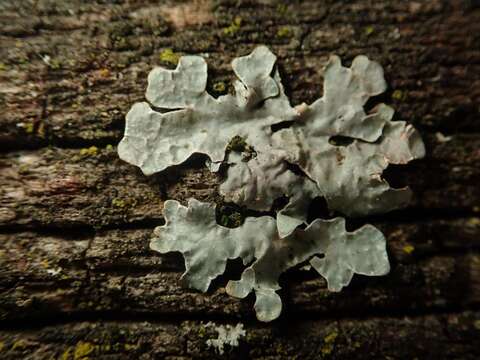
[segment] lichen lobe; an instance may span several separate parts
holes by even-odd
[[[327,280],[330,291],[338,291],[349,283],[354,273],[373,276],[386,274],[389,270],[385,239],[381,232],[372,226],[367,225],[353,232],[346,232],[344,219],[336,218],[329,220],[315,219],[305,230],[298,228],[288,236],[281,238],[278,234],[275,221],[271,216],[250,217],[239,227],[231,229],[216,224],[214,205],[190,199],[187,208],[174,200],[165,201],[165,213],[166,225],[155,228],[155,235],[150,245],[151,249],[163,253],[177,251],[184,254],[186,271],[182,276],[190,286],[204,292],[207,290],[212,280],[225,271],[227,259],[241,258],[244,264],[253,263],[244,270],[240,280],[227,283],[227,293],[235,297],[243,298],[253,291],[256,296],[255,310],[260,321],[271,321],[280,315],[282,304],[276,291],[280,289],[277,278],[286,270],[304,262],[315,255],[325,255],[322,259],[314,257],[309,262]]]

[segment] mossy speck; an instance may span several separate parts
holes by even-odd
[[[83,156],[96,156],[98,153],[98,149],[96,146],[92,146],[88,148],[84,148],[80,150],[80,155]]]
[[[324,344],[321,349],[321,352],[323,356],[329,355],[333,352],[336,338],[338,337],[338,333],[337,331],[333,331],[323,338]]]
[[[160,53],[159,57],[161,62],[167,63],[173,65],[177,65],[179,60],[181,56],[177,53],[174,52],[171,48],[167,48]]]
[[[243,19],[242,18],[237,16],[229,26],[225,28],[223,28],[223,34],[227,36],[234,36],[240,29],[242,25],[243,21]]]
[[[292,36],[293,35],[293,31],[291,27],[287,26],[282,26],[284,27],[279,28],[277,32],[277,36],[281,38],[288,38]]]

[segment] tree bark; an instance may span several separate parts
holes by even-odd
[[[169,358],[210,358],[219,355],[205,343],[217,334],[207,323],[245,325],[246,335],[238,347],[226,348],[228,358],[400,358],[478,358],[480,329],[480,106],[480,8],[477,1],[378,1],[360,0],[344,1],[202,0],[180,1],[26,1],[4,0],[0,5],[0,256],[0,357],[4,359]],[[221,202],[217,188],[221,179],[203,166],[203,158],[195,157],[176,169],[150,177],[118,159],[115,146],[122,137],[125,114],[134,102],[143,100],[148,72],[154,66],[174,67],[177,55],[204,54],[209,66],[208,90],[216,96],[232,90],[233,73],[229,64],[234,57],[247,54],[258,44],[267,44],[278,57],[278,64],[291,104],[310,103],[322,95],[322,68],[331,54],[338,54],[347,65],[359,53],[382,63],[390,88],[377,99],[396,108],[396,119],[406,120],[418,128],[427,144],[427,158],[405,166],[388,168],[386,178],[395,186],[410,185],[416,196],[409,208],[351,223],[373,223],[385,233],[393,269],[388,276],[377,278],[354,277],[351,285],[340,293],[328,293],[325,282],[312,270],[291,270],[281,280],[284,309],[280,319],[268,324],[257,323],[252,309],[253,297],[238,301],[225,295],[226,277],[218,279],[206,295],[182,287],[179,278],[184,268],[182,257],[176,254],[158,255],[147,248],[153,228],[162,224],[163,201],[171,198],[184,202],[191,196],[204,201]],[[237,264],[228,264],[234,273]]]

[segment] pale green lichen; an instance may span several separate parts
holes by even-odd
[[[175,200],[166,200],[164,212],[166,224],[155,229],[155,236],[150,245],[153,250],[163,253],[178,251],[184,253],[186,270],[182,277],[193,287],[201,291],[207,291],[212,280],[225,271],[227,259],[241,258],[244,265],[251,264],[243,271],[240,280],[228,282],[226,292],[234,297],[243,298],[253,291],[256,296],[255,308],[259,321],[270,321],[278,317],[282,308],[281,300],[276,291],[280,289],[278,282],[280,275],[289,268],[310,260],[311,265],[323,276],[327,279],[329,290],[338,291],[349,283],[354,273],[369,275],[382,275],[388,273],[389,267],[384,238],[380,231],[371,226],[365,226],[353,232],[346,232],[344,219],[340,218],[329,220],[317,219],[303,230],[299,228],[283,238],[278,237],[276,221],[270,216],[254,217],[247,217],[241,226],[231,229],[216,224],[216,210],[214,205],[190,199],[186,208]],[[323,254],[324,258],[318,258],[316,254]]]
[[[278,280],[283,271],[308,261],[317,272],[327,279],[329,291],[339,291],[349,283],[355,273],[373,276],[386,274],[389,270],[385,239],[379,230],[369,224],[353,232],[346,232],[344,219],[339,217],[329,220],[309,219],[309,208],[316,197],[324,197],[329,210],[355,217],[389,211],[407,205],[412,195],[408,188],[392,189],[382,175],[389,164],[405,164],[424,155],[425,151],[422,140],[414,128],[402,121],[392,121],[393,109],[385,104],[379,104],[367,113],[364,107],[368,100],[387,90],[382,67],[364,56],[357,56],[349,68],[343,66],[339,58],[333,55],[325,66],[323,96],[313,103],[292,107],[283,89],[274,54],[261,45],[250,54],[233,60],[231,65],[238,80],[232,84],[236,92],[215,98],[207,92],[207,63],[200,56],[182,56],[175,70],[156,68],[149,73],[146,97],[149,102],[136,103],[127,115],[125,134],[117,149],[122,159],[140,167],[147,176],[183,163],[195,153],[208,155],[208,168],[215,173],[224,168],[225,179],[218,189],[226,203],[234,203],[240,209],[248,209],[247,217],[236,211],[221,211],[218,217],[214,205],[190,199],[186,208],[176,201],[166,200],[164,214],[167,224],[156,228],[151,248],[161,253],[179,251],[185,256],[186,271],[183,276],[191,287],[205,292],[214,278],[223,273],[228,259],[242,258],[245,268],[239,281],[230,281],[226,289],[228,294],[242,299],[252,292],[256,295],[255,309],[259,320],[270,321],[279,316],[282,308]],[[224,33],[231,36],[238,31],[243,21],[237,18]],[[328,352],[335,340],[330,336],[326,342]],[[113,200],[112,206],[122,207],[123,203]],[[287,200],[277,207],[276,200]],[[166,111],[156,111],[151,105]]]

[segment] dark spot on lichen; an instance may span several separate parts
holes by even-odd
[[[256,153],[254,149],[249,145],[247,143],[243,137],[237,135],[232,138],[226,148],[227,152],[234,152],[241,153],[242,155],[242,160],[246,162],[255,157]]]
[[[354,139],[350,137],[343,136],[337,135],[338,136],[333,136],[329,138],[329,143],[336,146],[347,146],[353,143]]]
[[[248,146],[248,145],[243,137],[237,135],[233,137],[227,146],[227,151],[241,152],[245,151]]]

